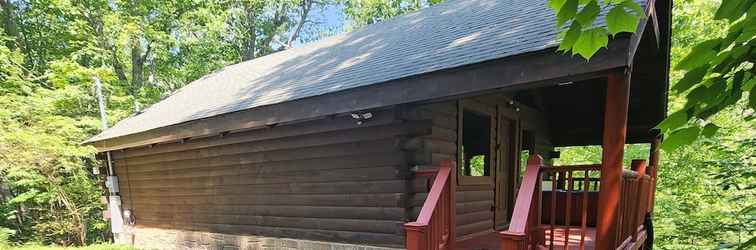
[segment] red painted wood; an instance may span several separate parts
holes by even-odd
[[[406,249],[411,250],[425,250],[448,249],[454,249],[455,245],[455,200],[454,191],[456,190],[455,169],[456,164],[448,160],[442,162],[436,174],[427,197],[416,221],[404,224],[406,235]],[[427,177],[429,173],[421,173],[420,176]]]
[[[535,238],[539,238],[530,230],[534,230],[540,222],[540,182],[540,169],[544,166],[543,159],[540,155],[534,154],[528,160],[525,174],[522,180],[513,211],[513,215],[508,230],[500,233],[502,242],[502,249],[522,250],[526,249],[529,240],[532,242]]]
[[[653,215],[654,202],[655,200],[655,194],[657,182],[657,175],[659,166],[660,154],[660,148],[661,140],[659,136],[652,141],[650,149],[649,158],[649,168],[648,172],[651,177],[651,193],[649,197],[648,212]]]
[[[564,224],[565,226],[565,241],[564,246],[569,246],[569,241],[570,237],[567,237],[570,235],[571,215],[572,211],[571,210],[572,206],[571,202],[573,198],[572,193],[574,188],[573,179],[573,173],[574,172],[570,171],[566,173],[568,174],[567,179],[568,179],[567,192],[566,207]]]
[[[626,138],[629,97],[629,92],[630,88],[629,77],[623,74],[616,73],[608,76],[603,129],[601,185],[599,193],[599,203],[602,205],[598,212],[598,217],[596,233],[597,235],[597,249],[602,250],[614,249],[618,245],[616,236],[618,232],[617,222],[619,214],[621,183],[624,149]]]
[[[552,183],[550,199],[550,209],[549,213],[550,215],[549,228],[551,233],[555,232],[556,222],[556,200],[557,196],[556,194],[558,186],[557,183],[558,181],[556,177],[559,172],[551,172],[551,183]],[[554,243],[554,236],[550,234],[549,241],[549,249],[553,249]]]
[[[585,240],[587,227],[588,209],[587,210],[588,204],[588,200],[590,188],[589,186],[590,180],[589,171],[585,169],[584,173],[584,177],[583,200],[583,205],[581,223],[581,232],[579,244],[579,249],[585,249]]]

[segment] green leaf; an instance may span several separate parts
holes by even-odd
[[[749,249],[753,246],[756,246],[756,236],[754,236],[750,238],[750,239],[743,243],[738,246],[737,250],[744,250]]]
[[[567,0],[549,0],[549,4],[548,4],[551,9],[555,12],[559,12],[559,11],[566,1]]]
[[[564,33],[564,36],[560,44],[559,51],[566,51],[571,50],[579,37],[581,33],[582,27],[578,22],[573,22],[569,29]]]
[[[593,28],[582,32],[573,47],[573,55],[578,54],[588,60],[600,49],[607,46],[608,42],[608,38],[605,29],[601,28]]]
[[[639,20],[638,16],[629,13],[621,6],[614,6],[607,14],[606,19],[607,23],[607,27],[610,34],[614,35],[623,32],[635,32],[638,24]]]
[[[720,73],[725,74],[731,70],[735,67],[739,66],[743,61],[749,59],[744,57],[750,49],[748,46],[737,46],[732,49],[722,53],[712,62],[716,65],[711,71]]]
[[[751,88],[749,92],[749,104],[748,104],[750,108],[756,110],[756,87],[752,88]]]
[[[590,27],[593,23],[600,12],[600,8],[597,2],[595,1],[589,1],[577,15],[575,19],[578,22],[582,25],[588,27]]]
[[[691,127],[687,127],[679,129],[674,131],[668,136],[665,139],[661,146],[662,149],[667,152],[670,153],[681,146],[690,144],[696,140],[700,132],[700,128],[693,126]]]
[[[645,11],[639,4],[632,0],[626,0],[621,3],[621,6],[628,8],[633,11],[635,15],[639,17],[644,16],[645,16]]]
[[[732,88],[727,92],[723,98],[723,100],[717,105],[722,106],[718,109],[723,109],[727,107],[735,104],[742,98],[743,94],[744,91],[742,90],[743,84],[742,79],[738,80],[740,79],[734,78]]]
[[[687,111],[683,110],[674,113],[670,115],[659,124],[655,127],[661,130],[663,134],[667,131],[673,130],[683,126],[688,122],[689,118]]]
[[[718,48],[721,43],[721,39],[712,39],[700,43],[693,48],[686,57],[681,60],[675,67],[678,70],[691,70],[701,66],[707,63],[711,60],[716,57]]]
[[[720,127],[712,123],[710,123],[706,125],[701,132],[701,135],[704,137],[709,138],[713,137]]]
[[[577,12],[578,4],[578,0],[566,0],[566,2],[562,5],[557,14],[557,25],[558,27],[562,27],[566,22],[574,18]]]
[[[732,21],[739,19],[748,9],[749,5],[752,2],[748,0],[723,0],[720,6],[717,10],[714,17],[715,20],[728,19]]]
[[[750,18],[746,24],[745,24],[743,29],[740,34],[735,40],[736,43],[740,43],[745,42],[749,40],[752,40],[756,35],[756,17],[752,18]],[[753,5],[756,6],[756,4]]]
[[[674,92],[681,93],[689,89],[693,86],[701,82],[703,78],[708,71],[709,67],[708,63],[702,66],[687,72],[682,79],[678,81],[673,88]]]

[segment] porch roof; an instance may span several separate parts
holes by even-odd
[[[319,101],[316,106],[297,104],[299,116],[286,114],[289,110],[280,105],[301,100],[314,100],[318,97],[425,76],[429,74],[504,59],[517,60],[516,56],[553,50],[558,44],[554,12],[547,7],[547,0],[452,0],[422,10],[304,46],[283,51],[223,68],[191,83],[170,96],[139,113],[122,121],[85,142],[94,144],[102,151],[214,133],[219,129],[249,127],[310,118],[316,116],[396,104],[400,102],[375,102],[364,105],[355,105],[359,100],[341,99],[343,108],[333,99],[330,103]],[[206,125],[197,125],[198,120],[209,124],[214,118],[246,125],[209,129]],[[596,69],[604,69],[628,64],[625,57],[621,57]],[[589,66],[597,62],[580,63],[576,57],[563,62]],[[609,49],[610,56],[627,54],[627,44],[615,54]],[[167,135],[163,132],[168,127],[180,132]],[[397,88],[400,95],[406,96],[408,89]],[[239,112],[254,116],[253,120]],[[510,76],[502,76],[501,81],[505,81]],[[636,0],[644,6],[646,1]],[[516,72],[499,71],[503,74]],[[132,137],[124,142],[123,137]],[[464,80],[455,84],[465,84]]]

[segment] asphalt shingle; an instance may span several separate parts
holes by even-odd
[[[558,45],[554,13],[547,6],[547,0],[452,0],[425,9],[355,31],[325,39],[317,42],[226,67],[193,82],[167,98],[153,105],[139,114],[126,119],[88,141],[93,142],[146,131],[189,121],[262,106],[269,105],[375,84],[406,77],[545,49]]]

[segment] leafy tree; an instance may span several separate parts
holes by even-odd
[[[754,64],[756,40],[756,4],[751,0],[723,0],[712,18],[725,24],[727,31],[723,34],[709,33],[718,37],[702,41],[694,46],[687,56],[676,64],[675,69],[685,71],[685,75],[672,89],[676,94],[685,95],[686,104],[658,125],[664,134],[666,139],[661,147],[670,152],[682,145],[690,144],[698,138],[712,136],[720,127],[710,121],[711,116],[736,104],[747,92],[750,99],[749,103],[750,109],[756,109],[756,91],[753,87],[756,83]],[[608,36],[624,32],[634,32],[644,13],[641,7],[633,0],[550,0],[549,5],[557,14],[557,26],[565,29],[559,50],[568,51],[589,59],[601,48],[607,46]],[[610,9],[605,16],[605,26],[596,24],[597,18],[602,8]],[[755,117],[752,112],[746,119],[751,120]]]
[[[655,208],[656,246],[662,249],[678,249],[747,248],[754,243],[754,195],[753,176],[756,166],[753,141],[743,138],[754,138],[756,131],[750,121],[753,117],[753,107],[743,93],[753,93],[752,83],[745,83],[746,76],[753,78],[753,56],[734,59],[728,59],[736,48],[744,46],[753,47],[753,33],[747,42],[744,22],[751,20],[753,8],[745,8],[746,14],[741,13],[738,19],[727,19],[717,15],[723,7],[738,1],[719,2],[698,0],[676,1],[673,12],[671,60],[676,69],[671,72],[672,92],[670,96],[670,110],[674,111],[671,116],[660,125],[665,133],[664,149],[668,152],[676,151],[662,158]],[[740,32],[730,46],[720,47],[715,57],[704,61],[721,65],[717,58],[731,60],[730,70],[718,72],[712,71],[716,66],[711,64],[701,79],[690,79],[693,71],[680,66],[695,61],[697,45],[712,40],[724,41]],[[564,148],[560,162],[600,162],[600,148]],[[646,158],[643,154],[648,149],[630,145],[625,151],[634,158]],[[717,92],[712,88],[714,81],[724,82],[726,87]],[[599,4],[613,4],[617,6],[622,1],[605,1]],[[743,80],[734,79],[735,74],[742,74]],[[680,131],[698,131],[686,135]],[[747,61],[735,66],[743,58]],[[637,19],[629,23],[638,23]],[[569,47],[562,43],[562,48]]]
[[[350,28],[358,28],[367,25],[387,20],[399,15],[419,10],[419,9],[442,2],[444,0],[358,0],[354,1],[348,0],[341,0],[344,6],[344,12],[350,19]]]

